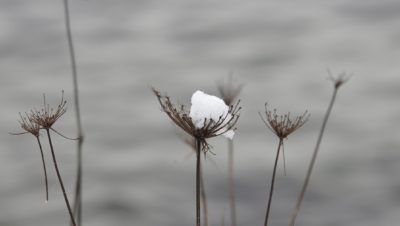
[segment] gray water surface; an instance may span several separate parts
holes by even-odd
[[[152,0],[70,0],[71,19],[77,56],[83,127],[86,138],[84,143],[83,226],[181,226],[194,225],[195,205],[195,160],[190,149],[176,135],[178,130],[161,110],[149,87],[153,86],[168,94],[178,103],[189,104],[191,94],[198,89],[217,96],[216,82],[232,72],[236,80],[246,84],[240,96],[243,108],[235,140],[235,172],[239,226],[263,225],[267,195],[277,140],[264,126],[258,116],[266,101],[280,111],[299,115],[307,108],[312,115],[309,122],[285,141],[287,176],[283,175],[283,165],[279,166],[270,224],[286,226],[298,195],[332,89],[325,69],[329,68],[336,74],[346,71],[354,75],[340,91],[323,141],[309,189],[300,212],[297,226],[396,226],[400,220],[400,146],[399,142],[400,130],[400,78],[399,74],[400,44],[400,2],[392,0],[319,1],[315,0],[300,1]],[[45,141],[50,182],[50,201],[45,205],[42,167],[38,148],[32,135],[12,136],[7,133],[21,131],[17,122],[19,113],[42,105],[42,94],[46,92],[48,103],[58,104],[62,89],[68,102],[68,111],[53,127],[68,136],[76,136],[71,76],[63,18],[62,1],[38,0],[3,0],[0,4],[0,103],[2,107],[0,121],[0,226],[51,226],[68,225],[68,216],[51,162],[50,154]],[[222,218],[229,225],[226,140],[222,137],[210,140],[215,154],[204,162],[206,191],[208,196],[210,226],[221,225]],[[75,142],[53,135],[57,155],[70,199],[74,187],[76,159]]]

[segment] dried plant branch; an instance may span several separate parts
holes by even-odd
[[[224,115],[220,115],[217,120],[209,119],[205,118],[202,127],[198,128],[193,121],[184,105],[175,106],[167,95],[163,95],[158,91],[156,89],[152,88],[153,93],[155,94],[160,104],[162,109],[173,122],[184,131],[195,139],[196,143],[196,226],[200,226],[201,224],[200,200],[201,182],[201,161],[200,154],[203,150],[204,154],[210,149],[210,145],[206,142],[208,138],[215,137],[223,134],[230,130],[234,130],[234,127],[239,117],[239,112],[241,108],[238,101],[236,105],[230,105],[228,112]]]
[[[52,108],[46,101],[45,95],[43,95],[44,106],[41,110],[34,109],[27,113],[23,117],[20,113],[21,120],[19,122],[22,128],[28,133],[30,133],[36,137],[38,142],[42,157],[42,160],[45,173],[46,193],[46,202],[48,198],[48,189],[46,168],[44,158],[42,147],[39,137],[41,128],[42,129],[46,130],[47,135],[50,147],[54,165],[57,175],[63,194],[64,198],[71,221],[73,226],[77,226],[74,218],[70,204],[68,199],[55,156],[54,147],[51,138],[50,134],[50,130],[56,131],[52,127],[56,121],[64,115],[66,111],[66,105],[67,103],[64,99],[64,93],[62,90],[62,95],[60,103],[58,104],[56,108]],[[23,132],[18,134],[24,134]]]
[[[201,203],[200,203],[203,208],[202,207],[203,213],[203,224],[204,226],[208,226],[208,207],[205,189],[203,171],[203,167],[200,167],[200,189]],[[188,138],[184,135],[186,134],[177,133],[177,135],[180,139],[184,141],[184,143],[188,145],[193,150],[196,155],[197,153],[196,139],[195,139],[191,137]]]
[[[261,113],[259,113],[262,120],[268,129],[274,133],[279,139],[279,143],[274,164],[273,172],[271,182],[268,200],[266,214],[265,218],[264,225],[267,226],[269,218],[272,200],[274,188],[276,173],[277,165],[279,158],[280,149],[284,147],[284,139],[288,137],[292,133],[304,125],[308,120],[310,115],[306,110],[303,114],[292,119],[290,115],[290,112],[286,114],[282,115],[277,113],[276,108],[272,111],[268,110],[267,103],[265,105],[265,119]],[[286,170],[285,161],[284,161],[284,167]]]
[[[71,222],[73,226],[77,226],[74,217],[65,189],[58,167],[52,142],[50,134],[50,130],[52,130],[52,127],[56,121],[64,115],[66,111],[66,106],[67,102],[64,99],[64,93],[62,90],[62,97],[60,103],[55,110],[49,106],[46,102],[45,94],[43,95],[44,103],[44,107],[40,110],[32,110],[28,117],[41,128],[46,130],[47,135],[50,147],[54,165],[57,175],[63,194],[67,209],[70,216]]]
[[[312,171],[315,164],[316,159],[324,133],[327,123],[329,117],[336,99],[337,94],[339,87],[348,81],[349,77],[344,73],[341,74],[336,78],[333,77],[329,70],[328,71],[328,72],[333,83],[334,87],[333,93],[326,113],[324,117],[323,121],[318,137],[311,161],[309,165],[305,179],[299,196],[290,220],[289,226],[294,226],[296,218],[300,209],[301,204],[303,199],[305,195],[306,190],[308,186]]]
[[[77,142],[77,172],[75,188],[74,209],[74,213],[76,214],[77,222],[78,226],[80,226],[82,221],[82,162],[83,164],[82,155],[82,150],[83,140],[84,140],[82,127],[80,113],[79,94],[78,81],[76,61],[75,53],[72,35],[71,28],[68,0],[63,0],[65,21],[66,34],[67,36],[71,67],[72,72],[73,84],[74,95],[75,111],[77,127]]]
[[[228,179],[229,195],[230,217],[231,225],[236,226],[237,224],[236,208],[235,197],[235,193],[234,170],[234,145],[233,140],[228,139]],[[231,106],[235,100],[239,95],[243,88],[244,84],[236,84],[233,79],[232,73],[230,73],[227,79],[219,82],[217,86],[219,92],[226,105]]]
[[[47,134],[50,147],[53,161],[57,176],[58,179],[60,184],[61,190],[62,188],[63,195],[67,208],[71,221],[71,222],[73,226],[77,226],[75,222],[75,221],[71,207],[68,199],[67,195],[62,178],[59,170],[55,154],[54,149],[51,138],[50,134],[50,130],[49,128],[45,128]]]
[[[264,224],[266,226],[268,225],[269,216],[271,207],[273,193],[274,189],[276,173],[277,166],[279,157],[279,153],[282,145],[283,145],[283,139],[280,138],[279,140],[279,144],[277,149],[276,156],[274,164],[272,176],[271,180],[270,189],[268,200],[267,209]]]
[[[21,135],[29,133],[33,135],[36,139],[39,146],[43,168],[44,173],[45,187],[45,192],[46,196],[45,201],[47,203],[49,198],[48,185],[48,181],[46,165],[42,146],[40,140],[39,135],[40,137],[40,129],[41,129],[40,125],[35,122],[31,116],[27,113],[26,112],[24,117],[21,113],[19,113],[20,117],[20,120],[18,120],[22,129],[26,131],[25,132],[15,133],[11,133],[9,134],[16,135]]]

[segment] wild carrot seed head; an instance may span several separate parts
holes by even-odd
[[[228,79],[227,80],[223,80],[219,82],[218,81],[217,87],[220,94],[225,103],[229,106],[234,104],[234,100],[237,98],[241,91],[244,85],[245,84],[236,84],[234,83],[232,75],[229,75]]]
[[[36,137],[39,137],[39,133],[41,128],[39,124],[38,124],[33,120],[32,116],[27,113],[26,112],[24,116],[20,113],[19,112],[20,118],[21,119],[17,121],[19,122],[21,127],[25,132],[19,133],[14,135],[29,133],[30,133]]]
[[[33,121],[45,129],[50,129],[55,122],[66,112],[66,100],[64,100],[64,91],[62,91],[62,95],[60,103],[56,108],[56,109],[50,107],[50,105],[46,103],[45,95],[44,98],[44,107],[40,110],[35,110],[37,109],[31,110],[31,111],[30,117],[31,116]]]
[[[175,106],[171,101],[169,96],[163,95],[158,91],[152,87],[152,90],[158,99],[162,109],[174,123],[188,134],[197,139],[201,141],[202,150],[206,151],[210,149],[210,147],[206,140],[208,138],[215,137],[223,134],[231,130],[235,130],[235,125],[238,120],[239,116],[239,112],[241,108],[239,106],[239,101],[234,105],[230,106],[228,112],[230,114],[221,115],[217,120],[209,119],[204,119],[203,125],[202,127],[196,126],[192,119],[189,115],[189,111],[187,110],[186,106],[182,105]]]
[[[301,115],[294,117],[296,118],[291,118],[290,113],[284,114],[282,115],[278,114],[276,109],[272,110],[268,110],[267,103],[265,105],[265,118],[260,114],[261,117],[267,127],[281,139],[287,138],[288,134],[289,135],[298,129],[302,126],[308,121],[310,115],[307,110]]]

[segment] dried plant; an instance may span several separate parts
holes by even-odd
[[[43,96],[44,100],[44,107],[40,110],[35,109],[26,114],[26,118],[21,115],[21,122],[20,120],[21,127],[38,138],[39,146],[41,146],[39,139],[39,131],[42,129],[46,130],[51,152],[54,165],[57,175],[63,194],[64,198],[71,221],[73,226],[77,226],[73,215],[72,211],[62,179],[58,166],[56,159],[54,148],[51,138],[50,131],[51,130],[64,137],[67,138],[60,133],[53,129],[52,127],[57,120],[61,118],[66,111],[66,102],[64,99],[64,92],[62,92],[62,97],[59,105],[55,109],[50,107],[50,105],[46,103],[45,95]],[[43,161],[44,163],[44,159],[42,155]]]
[[[244,84],[237,84],[234,82],[232,74],[230,74],[226,80],[219,81],[217,85],[218,90],[221,96],[224,101],[228,106],[232,105],[240,93],[243,88]]]
[[[25,132],[17,133],[10,133],[13,135],[19,135],[26,134],[30,133],[31,134],[35,137],[37,142],[39,146],[43,168],[45,180],[45,193],[46,195],[45,202],[48,202],[49,195],[48,194],[48,181],[46,165],[42,146],[39,136],[40,136],[40,131],[41,127],[37,123],[33,121],[32,117],[27,113],[26,112],[24,116],[20,113],[19,112],[20,118],[21,119],[17,121],[19,122],[21,127]]]
[[[53,125],[66,111],[66,100],[64,100],[64,93],[62,90],[62,97],[60,103],[55,110],[53,110],[55,109],[50,107],[50,105],[46,103],[46,100],[45,95],[43,96],[44,102],[44,106],[41,110],[37,110],[35,109],[31,111],[30,116],[34,122],[44,129],[47,130],[51,129]]]
[[[204,226],[208,226],[208,207],[205,189],[204,183],[203,168],[202,166],[200,169],[200,187],[201,203],[203,211],[203,224]],[[187,135],[185,134],[177,134],[180,139],[193,150],[193,153],[196,153],[196,139],[195,139],[192,137],[187,137]]]
[[[236,226],[237,224],[236,210],[235,195],[234,169],[234,145],[233,140],[227,138],[228,144],[228,178],[229,196],[231,225]],[[232,74],[230,74],[227,79],[222,81],[218,82],[217,87],[220,94],[222,98],[227,105],[232,105],[235,100],[239,95],[244,85],[242,84],[237,84],[234,82]]]
[[[308,186],[312,171],[315,164],[316,159],[320,146],[322,139],[327,123],[329,117],[336,99],[337,94],[338,90],[342,85],[348,81],[351,76],[348,75],[344,72],[340,74],[336,77],[333,76],[329,69],[328,71],[329,77],[333,84],[334,88],[332,96],[325,115],[323,121],[318,137],[311,161],[309,165],[302,189],[299,196],[290,220],[289,226],[294,226],[295,222],[297,216],[303,199],[305,195],[306,190]]]
[[[204,119],[204,125],[200,128],[197,127],[189,115],[189,113],[184,105],[175,106],[171,101],[169,96],[163,95],[158,91],[153,88],[152,89],[160,104],[162,109],[175,124],[196,140],[196,174],[196,226],[200,226],[200,193],[201,189],[200,188],[201,157],[200,155],[202,151],[205,153],[210,149],[210,145],[207,143],[207,139],[221,135],[230,130],[235,130],[235,125],[238,120],[241,107],[239,107],[239,101],[234,105],[230,105],[228,113],[230,114],[221,115],[218,120],[215,121],[211,119]],[[228,115],[233,116],[228,118]]]
[[[239,116],[239,112],[241,108],[239,106],[240,100],[235,105],[231,105],[229,110],[229,114],[221,115],[217,121],[210,119],[204,120],[204,126],[201,128],[197,128],[189,115],[187,108],[183,105],[176,106],[171,102],[170,97],[166,95],[162,95],[160,92],[153,88],[152,90],[157,97],[162,109],[175,124],[188,134],[200,142],[200,146],[202,151],[206,152],[210,149],[210,145],[208,144],[206,139],[222,135],[223,134],[230,130],[236,130],[235,125],[238,120]],[[228,121],[228,115],[231,114],[232,116]]]
[[[72,34],[71,28],[69,8],[69,0],[63,0],[64,12],[64,19],[69,53],[71,68],[73,84],[74,98],[75,110],[77,129],[77,133],[78,137],[77,141],[77,163],[75,191],[74,205],[74,215],[76,215],[76,222],[78,226],[82,225],[81,224],[82,218],[82,163],[82,147],[84,139],[82,126],[81,122],[80,111],[79,96],[78,81],[78,77],[76,61],[75,52]]]
[[[265,219],[264,225],[267,226],[268,224],[269,215],[271,207],[272,199],[274,188],[276,173],[277,165],[279,157],[281,147],[284,154],[284,139],[288,137],[292,133],[298,129],[305,124],[308,120],[310,116],[306,110],[303,114],[292,119],[290,115],[290,112],[286,114],[282,115],[277,113],[276,108],[272,111],[268,110],[267,103],[265,105],[265,117],[259,113],[262,120],[268,129],[272,131],[279,139],[279,142],[276,155],[273,171],[270,188],[268,201]]]

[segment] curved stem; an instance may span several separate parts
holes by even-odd
[[[49,198],[48,187],[48,180],[46,167],[44,155],[43,150],[39,137],[37,135],[37,140],[39,147],[41,155],[42,163],[44,172],[45,180],[45,186],[46,198],[45,200],[47,204]]]
[[[275,180],[277,165],[278,162],[280,149],[283,143],[283,139],[281,138],[280,137],[279,144],[277,150],[276,157],[274,165],[273,172],[272,176],[270,189],[268,202],[267,207],[266,215],[265,219],[264,226],[267,226],[268,224],[269,215],[271,206],[273,193],[274,189]]]
[[[230,207],[231,222],[232,226],[236,226],[237,225],[236,218],[236,213],[235,194],[234,175],[234,149],[233,140],[229,139],[228,140],[228,175],[229,179],[228,183],[229,187]]]
[[[57,175],[59,181],[63,194],[66,205],[70,216],[71,221],[73,226],[77,226],[72,212],[71,207],[69,203],[66,191],[62,180],[61,175],[59,171],[53,146],[51,138],[49,129],[46,129],[47,134],[51,151],[54,165]]]
[[[333,92],[331,100],[324,118],[320,132],[317,141],[313,154],[311,161],[309,165],[302,189],[291,217],[290,221],[289,226],[294,226],[295,222],[297,216],[303,199],[307,188],[316,159],[322,139],[328,119],[332,110],[336,98],[338,86],[337,88],[335,85],[335,88]]]
[[[198,139],[196,139],[196,158],[197,156],[196,163],[196,226],[200,226],[200,180],[201,162],[201,155],[200,157],[201,149],[201,141]]]

